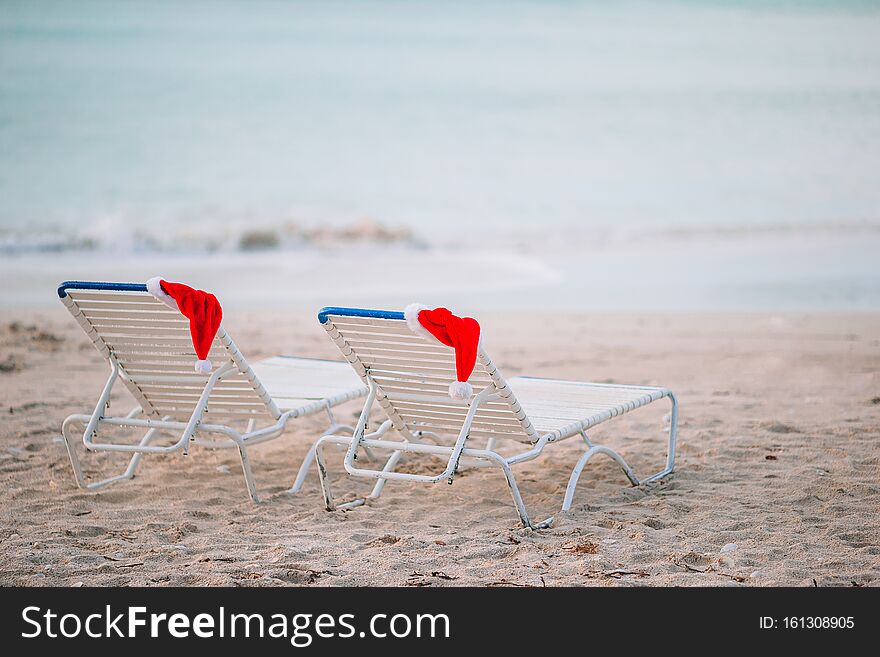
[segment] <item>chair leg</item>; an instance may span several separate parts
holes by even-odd
[[[537,524],[533,524],[529,516],[511,468],[505,463],[501,466],[503,471],[515,505],[522,523],[525,528],[536,529],[549,527],[553,520],[552,516]]]
[[[316,457],[317,442],[310,447],[299,468],[294,483],[286,492],[291,495],[296,494],[300,491],[308,474],[308,471]]]
[[[83,425],[91,420],[89,416],[79,415],[72,415],[65,420],[62,426],[62,434],[77,484],[81,488],[88,490],[95,490],[114,482],[134,478],[144,452],[134,452],[126,469],[121,474],[91,483],[87,482],[83,473],[75,447],[76,437],[73,433],[72,428],[76,423]],[[222,431],[238,448],[247,490],[250,498],[255,503],[260,503],[245,440],[237,431],[226,429]],[[137,446],[146,448],[161,429],[151,427],[144,435]]]
[[[490,465],[496,465],[502,470],[509,488],[513,501],[523,526],[535,530],[549,527],[553,520],[552,516],[536,523],[532,521],[529,515],[510,465],[506,459],[494,451],[483,450],[473,457],[488,460]],[[329,511],[352,508],[363,505],[367,499],[376,498],[381,493],[385,478],[380,478],[370,495],[366,498],[362,498],[343,504],[337,504],[333,498],[328,476],[326,462],[324,456],[324,449],[327,439],[338,438],[334,436],[324,436],[315,444],[315,461],[317,466],[325,507]],[[392,472],[403,454],[403,450],[396,450],[391,455],[383,468],[382,472]]]
[[[669,434],[667,446],[666,463],[665,468],[641,481],[639,481],[630,467],[626,462],[617,452],[605,446],[599,445],[594,446],[585,433],[581,432],[586,443],[589,448],[580,458],[571,474],[563,502],[562,511],[568,511],[571,507],[576,486],[579,478],[586,464],[592,456],[598,453],[606,454],[616,461],[633,485],[637,486],[655,482],[664,478],[673,472],[674,468],[678,421],[678,401],[673,393],[669,392],[666,396],[670,399],[671,405],[670,422],[668,430]]]
[[[573,500],[574,493],[581,474],[588,461],[596,454],[604,454],[612,458],[618,464],[633,486],[638,486],[639,482],[632,469],[624,459],[617,452],[610,448],[603,445],[594,445],[582,454],[571,474],[566,490],[562,507],[562,511],[566,511],[570,510]]]
[[[304,483],[312,464],[315,461],[317,441],[309,449],[298,470],[297,475],[293,484],[286,492],[291,495],[299,493]],[[343,424],[334,424],[324,431],[323,435],[335,434],[343,430],[353,433],[354,427]]]
[[[74,436],[69,435],[72,425],[78,421],[83,426],[88,416],[71,416],[66,418],[62,425],[62,434],[77,484],[81,489],[89,489],[89,485],[84,478],[77,454],[74,445]]]
[[[554,519],[553,515],[537,523],[532,521],[528,513],[510,464],[506,459],[496,452],[489,450],[485,450],[481,456],[501,468],[510,491],[515,506],[523,526],[530,529],[535,530],[542,529],[550,527]]]
[[[239,453],[246,485],[250,499],[257,505],[261,501],[258,495],[255,482],[253,476],[250,461],[244,441],[239,438],[235,440]]]
[[[326,510],[330,511],[355,508],[364,505],[367,499],[373,499],[379,497],[386,481],[385,479],[378,479],[372,490],[370,495],[341,504],[337,504],[333,498],[324,454],[324,444],[322,439],[317,442],[314,447],[314,458],[317,468],[323,497]],[[394,451],[383,468],[384,473],[393,470],[403,453],[399,451]]]
[[[403,455],[403,452],[395,450],[389,458],[383,468],[382,472],[390,472],[394,470],[397,464]],[[379,478],[368,496],[369,499],[376,499],[380,496],[383,489],[388,480],[384,478]]]
[[[371,491],[366,497],[356,499],[346,503],[337,505],[333,504],[333,508],[328,507],[328,510],[333,510],[337,508],[353,508],[364,505],[369,498],[370,500],[379,498],[388,480],[389,479],[379,477]],[[383,473],[393,472],[403,455],[403,451],[397,450],[390,455],[382,469]],[[326,481],[327,478],[326,467],[322,469],[319,465],[319,474],[323,471],[324,484],[322,484],[322,489],[327,486],[325,490],[329,490],[329,485]],[[421,436],[418,434],[413,434],[414,439]],[[327,497],[325,493],[325,505],[327,501]]]
[[[77,423],[84,425],[89,416],[79,416],[75,415],[67,418],[62,425],[62,434],[77,484],[81,488],[87,490],[96,490],[114,482],[134,478],[136,471],[143,456],[142,452],[135,452],[131,458],[127,467],[121,474],[90,483],[87,482],[83,474],[75,447],[76,437],[71,432],[71,427]],[[138,443],[139,446],[147,446],[157,434],[158,429],[149,429]]]
[[[333,498],[327,473],[326,461],[324,457],[322,438],[318,440],[314,446],[314,458],[318,472],[319,480],[326,510],[331,511],[336,510],[335,502]]]
[[[671,405],[670,425],[668,430],[669,434],[667,446],[667,452],[666,465],[664,469],[649,477],[642,481],[643,484],[652,483],[666,477],[674,471],[679,409],[676,396],[671,391],[668,395]]]
[[[403,455],[403,451],[394,451],[383,466],[382,472],[392,472],[396,467]],[[388,480],[385,478],[379,478],[368,496],[361,503],[365,503],[366,499],[378,499],[380,496]],[[416,442],[420,442],[423,435],[421,432],[414,432],[412,435]],[[358,507],[360,504],[348,503]],[[430,434],[436,436],[437,434]]]

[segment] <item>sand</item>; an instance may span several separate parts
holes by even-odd
[[[504,372],[669,386],[681,399],[680,447],[675,475],[649,488],[631,488],[611,461],[597,458],[585,471],[571,512],[559,515],[551,528],[535,532],[521,528],[499,472],[466,469],[451,486],[389,483],[381,499],[354,511],[324,512],[314,472],[299,496],[284,495],[308,446],[322,427],[318,419],[293,422],[283,438],[253,449],[255,472],[265,503],[256,507],[248,501],[235,452],[193,449],[190,456],[147,456],[137,478],[91,493],[76,489],[59,431],[65,415],[90,410],[106,376],[106,365],[61,306],[57,310],[0,312],[0,491],[0,585],[382,585],[405,586],[731,585],[860,586],[880,583],[880,315],[680,315],[539,317],[491,315],[481,317],[488,346]],[[281,353],[333,357],[335,348],[309,313],[286,315],[255,312],[238,316],[230,309],[225,323],[250,359]],[[669,408],[658,403],[600,426],[592,438],[618,448],[641,474],[656,471],[663,463],[663,417]],[[538,518],[558,512],[568,475],[582,448],[575,440],[551,446],[544,457],[517,469],[529,509]],[[370,483],[341,474],[341,454],[330,455],[336,493],[350,497],[367,491]],[[87,454],[84,463],[89,474],[111,473],[123,463],[119,456]],[[407,460],[409,471],[428,472],[441,464],[424,456]],[[124,393],[120,393],[113,409],[129,409]],[[358,403],[340,410],[341,417],[354,417]]]

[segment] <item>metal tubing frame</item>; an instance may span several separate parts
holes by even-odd
[[[231,361],[216,370],[208,380],[190,417],[186,422],[171,420],[167,416],[160,419],[137,418],[144,411],[138,406],[122,418],[105,416],[112,390],[120,375],[120,366],[111,355],[110,360],[111,371],[92,414],[72,414],[62,423],[62,434],[77,484],[82,489],[93,491],[115,482],[133,478],[144,454],[164,454],[182,451],[184,455],[188,454],[190,443],[209,448],[238,448],[247,491],[252,502],[260,503],[247,450],[248,446],[258,444],[279,437],[283,432],[289,420],[299,416],[298,409],[282,413],[272,425],[256,430],[256,418],[249,419],[247,429],[242,433],[227,425],[202,422],[211,392],[222,376],[237,369]],[[84,476],[76,450],[73,429],[74,424],[83,424],[82,442],[88,451],[98,451],[132,453],[132,457],[126,469],[120,474],[89,483]],[[98,429],[103,426],[111,426],[146,429],[145,434],[137,444],[96,443]],[[150,445],[157,433],[162,430],[181,431],[180,438],[173,444],[160,446]],[[324,433],[333,433],[343,430],[352,430],[351,426],[335,422],[329,401],[326,408],[332,423]],[[300,468],[303,478],[315,457],[314,446],[307,454]],[[209,441],[197,436],[201,434],[222,434],[227,440]],[[298,487],[303,484],[298,478]]]
[[[396,477],[391,477],[386,470],[375,470],[359,468],[354,465],[358,448],[364,439],[364,432],[370,410],[376,398],[378,387],[375,382],[371,380],[368,396],[358,422],[344,459],[344,467],[349,474],[366,477],[385,478],[404,478],[411,481],[417,481],[427,483],[435,483],[445,479],[451,482],[458,467],[458,462],[469,436],[469,431],[477,411],[481,404],[485,401],[491,399],[496,392],[494,388],[488,387],[479,392],[469,404],[469,408],[456,441],[453,447],[446,468],[438,475],[405,475],[398,473]]]
[[[325,506],[328,511],[353,508],[365,504],[366,500],[378,498],[387,480],[398,480],[434,483],[447,479],[451,482],[461,457],[468,457],[501,468],[523,526],[535,530],[548,527],[553,523],[554,515],[539,522],[533,522],[526,508],[511,466],[538,458],[548,444],[569,436],[555,436],[549,433],[541,437],[530,450],[506,458],[494,450],[494,441],[488,442],[485,449],[466,448],[467,434],[478,406],[495,392],[490,388],[485,389],[475,397],[453,447],[427,444],[406,439],[402,441],[379,440],[392,426],[391,420],[385,421],[376,433],[364,434],[366,419],[376,398],[377,386],[371,381],[370,390],[355,431],[349,436],[326,434],[315,443],[310,453],[314,454],[320,480]],[[561,511],[570,511],[579,478],[588,461],[597,454],[609,455],[618,465],[634,487],[656,482],[670,475],[674,469],[678,419],[678,400],[671,391],[664,389],[660,398],[669,397],[672,406],[665,468],[640,481],[624,458],[609,446],[592,444],[584,428],[576,432],[583,436],[587,448],[573,469],[567,485]],[[336,504],[331,491],[323,448],[327,443],[347,447],[344,465],[349,474],[378,480],[369,496],[343,504]],[[418,475],[394,472],[395,468],[403,454],[408,452],[450,457],[446,469],[439,475]],[[353,465],[359,447],[392,450],[391,455],[381,470],[361,469]]]

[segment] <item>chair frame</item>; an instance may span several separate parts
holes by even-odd
[[[554,516],[535,523],[528,513],[513,471],[513,466],[538,458],[549,444],[578,435],[584,440],[585,450],[571,472],[563,500],[562,512],[570,511],[578,481],[586,465],[594,456],[602,454],[614,460],[633,486],[647,485],[668,477],[674,471],[679,409],[677,397],[667,388],[602,384],[583,384],[597,387],[647,391],[646,399],[596,415],[558,431],[538,434],[525,416],[523,424],[531,449],[506,457],[495,449],[495,437],[490,436],[483,449],[469,447],[470,434],[478,409],[490,402],[505,401],[513,406],[517,404],[514,394],[481,346],[477,358],[492,374],[492,383],[477,392],[470,401],[458,402],[447,399],[446,404],[459,404],[469,408],[453,445],[424,444],[423,437],[439,439],[438,433],[417,429],[391,419],[385,420],[375,431],[367,432],[366,427],[372,409],[377,403],[385,411],[390,400],[382,397],[382,389],[334,323],[332,317],[405,320],[402,312],[349,308],[327,307],[318,312],[318,320],[348,361],[370,388],[354,431],[349,435],[329,432],[317,440],[314,447],[325,507],[329,510],[357,507],[379,497],[387,480],[435,483],[445,480],[451,485],[464,458],[473,460],[472,466],[497,467],[502,470],[522,525],[533,530],[550,527]],[[671,406],[669,417],[665,467],[640,481],[625,459],[611,447],[593,443],[587,434],[588,430],[612,418],[663,398],[669,399]],[[329,444],[346,447],[343,465],[348,474],[378,480],[369,495],[343,504],[337,503],[332,494],[323,447]],[[406,452],[448,457],[445,469],[437,474],[427,475],[396,472],[395,467]],[[361,468],[355,464],[359,448],[392,451],[382,469]],[[436,402],[436,397],[412,395],[406,401]],[[389,440],[384,437],[394,428],[401,436],[401,440]]]
[[[326,413],[329,423],[325,433],[353,430],[353,426],[336,421],[332,407],[365,395],[367,389],[357,389],[282,412],[259,381],[256,374],[221,325],[214,342],[222,346],[228,359],[213,371],[207,379],[188,419],[184,421],[160,415],[143,400],[128,413],[120,416],[108,415],[110,397],[116,384],[135,382],[103,340],[100,331],[93,326],[67,291],[148,292],[143,284],[66,281],[58,289],[58,296],[109,363],[110,373],[92,413],[69,415],[62,424],[62,434],[77,484],[80,488],[93,491],[115,482],[134,478],[143,454],[167,454],[177,452],[187,455],[191,444],[214,449],[237,448],[249,497],[255,504],[260,502],[247,448],[280,437],[290,420],[320,412]],[[244,374],[265,404],[271,423],[258,428],[258,417],[246,418],[246,428],[242,431],[223,423],[204,421],[212,391],[223,378],[235,374]],[[88,451],[130,453],[132,458],[122,473],[92,482],[84,476],[75,447],[78,435],[77,426],[82,427],[81,442]],[[113,427],[146,430],[136,445],[97,441],[99,429]],[[150,445],[162,431],[181,433],[176,442],[166,445]],[[168,384],[191,383],[192,377],[167,376],[154,378]],[[314,449],[310,449],[300,469],[307,469],[314,459]],[[208,440],[203,435],[220,435],[222,439]]]

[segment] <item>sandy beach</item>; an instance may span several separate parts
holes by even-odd
[[[607,382],[665,385],[680,395],[682,413],[676,474],[650,488],[631,488],[611,461],[598,459],[587,467],[571,511],[558,516],[552,528],[534,532],[521,528],[500,474],[489,470],[464,470],[452,486],[390,483],[379,500],[352,511],[324,512],[314,472],[299,496],[284,495],[311,441],[321,430],[320,418],[293,422],[284,437],[253,450],[255,473],[266,502],[256,507],[248,501],[234,452],[194,449],[189,456],[146,456],[137,477],[94,494],[76,489],[60,434],[61,421],[70,413],[89,411],[106,378],[106,364],[60,305],[56,310],[0,311],[0,487],[4,501],[0,526],[0,585],[406,585],[410,586],[727,585],[865,586],[880,583],[880,337],[880,315],[575,315],[560,317],[490,314],[481,317],[487,347],[507,375],[530,374]],[[282,353],[336,358],[335,348],[309,313],[236,312],[231,307],[224,322],[250,360]],[[654,472],[663,463],[665,405],[656,404],[600,426],[592,436],[620,450],[640,473]],[[566,481],[582,447],[568,440],[518,470],[527,505],[537,518],[558,512]],[[369,483],[343,475],[340,454],[330,456],[336,492],[352,497],[365,492]],[[110,473],[122,466],[120,457],[90,454],[84,458],[89,474]],[[424,472],[439,465],[426,457],[410,457],[405,468]],[[356,401],[339,411],[342,418],[353,418],[360,407]],[[120,393],[113,403],[126,410],[131,402]]]

